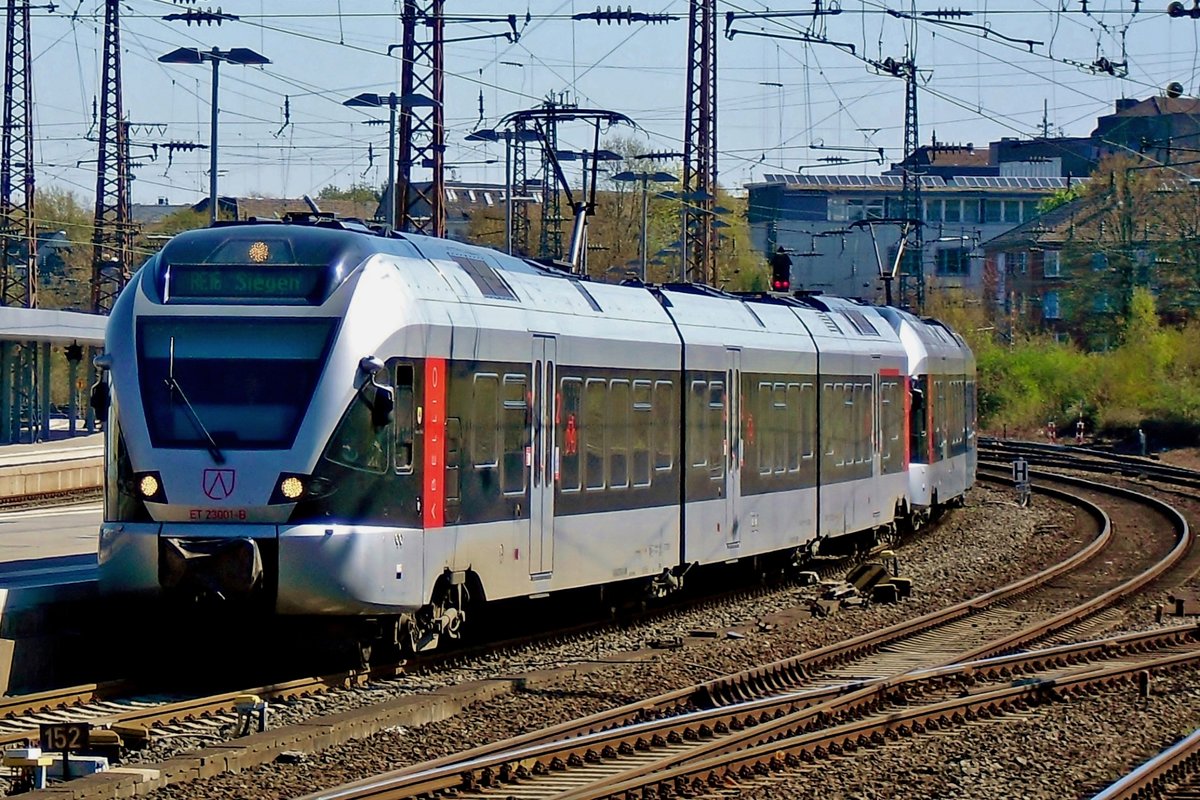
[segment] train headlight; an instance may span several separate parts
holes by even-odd
[[[297,476],[287,476],[280,481],[279,488],[281,495],[288,500],[295,500],[300,498],[304,491],[304,487],[302,482]]]
[[[134,491],[139,498],[146,501],[166,504],[167,500],[161,476],[158,472],[143,472],[133,474]]]
[[[158,493],[160,486],[157,478],[153,475],[148,474],[143,476],[139,482],[139,489],[142,495],[147,498],[152,497]]]

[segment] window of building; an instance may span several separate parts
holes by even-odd
[[[865,219],[878,219],[884,217],[884,198],[845,198],[831,197],[828,202],[828,220],[833,221],[857,221]]]
[[[984,212],[984,223],[999,223],[1003,221],[1003,202],[998,200],[983,200]]]
[[[924,202],[925,210],[925,220],[928,222],[938,222],[942,221],[942,200],[927,200]]]
[[[1015,200],[1003,200],[1004,207],[1003,210],[1003,222],[1015,224],[1021,222],[1021,201]]]
[[[961,201],[958,199],[948,199],[944,201],[944,211],[943,218],[945,222],[953,223],[957,223],[961,221],[962,214],[961,209]]]
[[[1106,254],[1101,252],[1092,253],[1092,269],[1095,271],[1100,271],[1105,270],[1109,267],[1108,258]]]
[[[1056,249],[1051,251],[1045,251],[1043,255],[1043,275],[1048,278],[1053,277],[1059,277],[1061,274],[1061,252]]]
[[[1047,292],[1043,295],[1042,310],[1043,318],[1049,320],[1055,320],[1060,318],[1060,313],[1059,296],[1057,292]]]
[[[1027,274],[1028,270],[1028,251],[1016,251],[1007,254],[1007,262],[1009,266],[1009,270],[1011,274]]]
[[[978,223],[981,221],[980,208],[980,201],[976,199],[962,201],[963,213],[962,222],[967,223]]]
[[[1038,205],[1038,201],[1022,201],[1022,221],[1027,221],[1031,220],[1038,215],[1037,209]]]
[[[1098,292],[1093,298],[1093,311],[1100,313],[1104,313],[1110,311],[1109,299],[1107,293],[1103,292]]]
[[[937,274],[945,276],[962,276],[969,275],[970,268],[969,250],[965,248],[942,248],[935,251],[935,265]]]

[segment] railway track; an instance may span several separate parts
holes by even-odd
[[[219,737],[220,732],[239,723],[237,704],[249,694],[270,701],[284,701],[316,695],[333,690],[367,686],[374,682],[426,676],[499,652],[518,653],[597,634],[635,622],[667,619],[678,614],[713,608],[733,601],[751,599],[771,590],[770,586],[757,585],[739,588],[644,611],[630,620],[589,622],[544,633],[534,633],[431,653],[362,670],[346,670],[209,695],[172,696],[141,688],[134,682],[126,680],[87,684],[25,695],[0,697],[0,747],[11,747],[37,743],[40,723],[83,722],[118,733],[126,744],[141,745],[160,735]],[[862,561],[864,556],[820,563],[814,570],[821,579],[829,578]]]
[[[1186,521],[1166,504],[1138,493],[1070,478],[1056,481],[1136,500],[1169,518],[1176,538],[1168,553],[1110,588],[1064,611],[1015,630],[999,609],[1090,561],[1109,544],[1112,532],[1107,515],[1092,504],[1090,510],[1100,529],[1091,543],[1057,566],[976,599],[836,645],[592,717],[374,779],[312,795],[308,798],[402,798],[453,792],[457,796],[504,797],[519,782],[521,797],[576,797],[643,796],[641,792],[702,793],[709,786],[769,772],[832,752],[843,755],[859,746],[883,743],[888,735],[905,736],[960,719],[1042,699],[1051,684],[1063,692],[1125,680],[1137,670],[1174,668],[1200,659],[1194,640],[1184,651],[1156,661],[1141,659],[1111,666],[1090,677],[1065,677],[1054,669],[1021,681],[1019,685],[938,698],[927,707],[899,711],[894,704],[928,692],[917,688],[919,681],[974,680],[993,669],[1006,676],[1023,669],[1027,659],[1071,658],[1071,645],[1038,654],[996,656],[1067,632],[1105,608],[1133,594],[1175,563],[1193,543]],[[1134,650],[1153,640],[1154,634],[1140,634],[1129,641]],[[869,721],[844,722],[853,716],[866,716]],[[1066,494],[1039,484],[1040,491]]]
[[[393,773],[389,776],[307,796],[304,800],[398,800],[416,797],[454,796],[459,798],[513,796],[515,784],[521,797],[620,797],[637,790],[702,793],[708,787],[807,762],[989,715],[1020,703],[1043,702],[1063,694],[1130,679],[1140,671],[1171,669],[1200,662],[1200,625],[1171,630],[1140,633],[904,673],[895,677],[842,683],[609,727],[614,715],[599,715],[582,722],[572,737],[554,729]],[[662,707],[664,699],[619,711],[624,717]],[[751,759],[727,764],[719,759],[734,754]],[[781,752],[792,757],[790,764],[777,763]]]
[[[1069,560],[1034,577],[1027,585],[1015,584],[926,617],[802,656],[642,703],[586,724],[591,731],[708,709],[783,692],[797,692],[796,685],[806,682],[812,691],[862,684],[905,672],[917,664],[948,663],[961,657],[970,642],[972,651],[987,652],[985,645],[998,637],[982,635],[986,630],[1012,630],[1013,612],[997,611],[1006,602],[1019,602],[1038,585],[1050,582],[1095,557],[1112,538],[1104,513],[1094,509],[1089,513],[1096,526],[1092,540]],[[230,723],[238,692],[217,697],[184,699],[169,703],[115,709],[106,706],[83,714],[127,735],[140,738],[168,726],[206,716],[210,731]],[[365,682],[366,674],[347,673],[250,690],[264,697],[297,696],[319,692],[333,686]],[[36,734],[29,719],[3,734],[10,743]],[[570,723],[541,736],[564,738],[579,733]],[[104,698],[121,694],[113,686],[84,688]],[[1056,621],[1060,631],[1075,623],[1079,617],[1064,616]],[[1183,546],[1187,525],[1177,530],[1176,550]],[[66,710],[51,713],[53,721],[61,721],[74,713]],[[1021,639],[1011,639],[1002,647],[1019,647]],[[41,698],[41,713],[55,701]],[[1046,486],[1046,493],[1067,494]],[[929,659],[934,648],[938,646],[938,658]],[[973,631],[973,638],[966,638],[966,631]],[[995,618],[984,625],[989,613]],[[383,677],[378,670],[372,677]]]
[[[1103,790],[1093,795],[1091,800],[1195,800],[1200,794],[1200,731],[1199,729],[1144,763]]]

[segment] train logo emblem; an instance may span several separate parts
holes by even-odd
[[[207,497],[214,500],[226,499],[233,493],[236,481],[236,471],[231,469],[205,469],[203,475],[202,487]]]

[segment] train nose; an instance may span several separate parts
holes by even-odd
[[[160,542],[160,583],[164,589],[200,597],[207,596],[218,600],[247,599],[262,590],[264,583],[264,571],[263,558],[257,542],[251,538],[188,539],[161,537]]]

